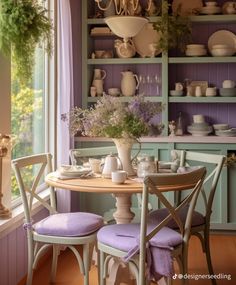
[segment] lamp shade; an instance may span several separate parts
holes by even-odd
[[[146,18],[137,16],[112,16],[105,18],[105,22],[109,27],[114,34],[120,37],[125,38],[133,37],[137,34],[139,33],[139,32],[148,21]]]

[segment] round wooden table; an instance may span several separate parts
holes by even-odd
[[[127,179],[124,184],[116,184],[111,181],[111,179],[107,179],[99,177],[91,177],[84,179],[75,178],[71,179],[58,179],[56,173],[51,173],[46,176],[45,180],[47,184],[56,188],[81,192],[96,193],[102,193],[100,194],[108,193],[112,194],[116,200],[116,211],[113,215],[115,219],[118,224],[125,223],[130,223],[135,215],[131,210],[131,195],[137,193],[141,193],[143,185],[142,182],[138,182],[132,179]]]

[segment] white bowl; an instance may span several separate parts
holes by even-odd
[[[231,56],[235,53],[235,49],[229,48],[212,48],[210,51],[210,52],[212,55],[217,57],[218,55],[218,57],[223,56]]]
[[[229,129],[229,125],[227,124],[213,124],[214,131],[215,130],[225,130]]]
[[[188,44],[190,45],[186,45],[187,49],[205,49],[205,45],[203,44]]]
[[[204,115],[200,114],[196,114],[198,115],[193,115],[193,122],[196,123],[204,123],[205,121]]]
[[[208,7],[217,6],[217,2],[215,1],[208,1],[210,2],[205,2],[206,6]]]
[[[207,54],[207,50],[205,49],[186,49],[185,54],[188,56],[205,56]]]
[[[119,96],[120,94],[120,89],[118,88],[109,88],[108,90],[108,94],[111,96]]]
[[[170,90],[170,95],[173,96],[182,96],[183,94],[183,90]]]

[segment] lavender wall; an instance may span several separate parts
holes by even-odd
[[[22,278],[26,275],[27,271],[27,249],[26,232],[21,225],[13,231],[8,234],[0,239],[0,284],[5,285],[15,285],[19,283]],[[47,216],[48,214],[47,210],[43,210],[33,217],[34,223],[41,219]],[[22,223],[23,225],[23,220]]]

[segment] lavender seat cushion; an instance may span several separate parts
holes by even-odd
[[[180,233],[167,227],[163,227],[149,242],[149,245],[147,249],[147,277],[149,280],[154,278],[157,282],[162,276],[170,277],[173,276],[173,259],[171,255],[171,250],[176,246],[182,243],[182,237]],[[139,242],[140,224],[120,224],[116,225],[105,226],[98,231],[97,238],[99,242],[107,245],[122,251],[128,252],[124,257],[124,261],[129,261],[135,254],[139,252]],[[147,231],[149,232],[155,225],[149,224]]]
[[[77,212],[73,213],[62,213],[51,215],[33,225],[34,230],[39,234],[45,235],[56,236],[72,237],[89,235],[96,231],[103,226],[103,218],[100,216],[95,214],[83,212]]]
[[[148,220],[150,223],[154,223],[156,224],[161,222],[169,213],[169,211],[165,208],[156,210],[150,212],[148,216]],[[196,211],[193,211],[192,220],[192,226],[197,226],[201,225],[205,223],[205,219],[203,215],[200,213]],[[184,224],[187,216],[188,206],[186,206],[182,208],[179,213],[179,216]],[[166,225],[169,227],[173,229],[178,227],[175,221],[173,219]]]
[[[98,232],[97,237],[98,241],[102,243],[117,249],[127,252],[134,248],[137,243],[139,239],[140,228],[140,224],[114,224],[116,225],[111,225],[103,227]],[[156,246],[162,248],[170,248],[175,246],[181,243],[182,239],[181,235],[177,232],[167,227],[163,227],[150,241],[150,246]],[[148,232],[153,228],[153,225],[148,225]]]

